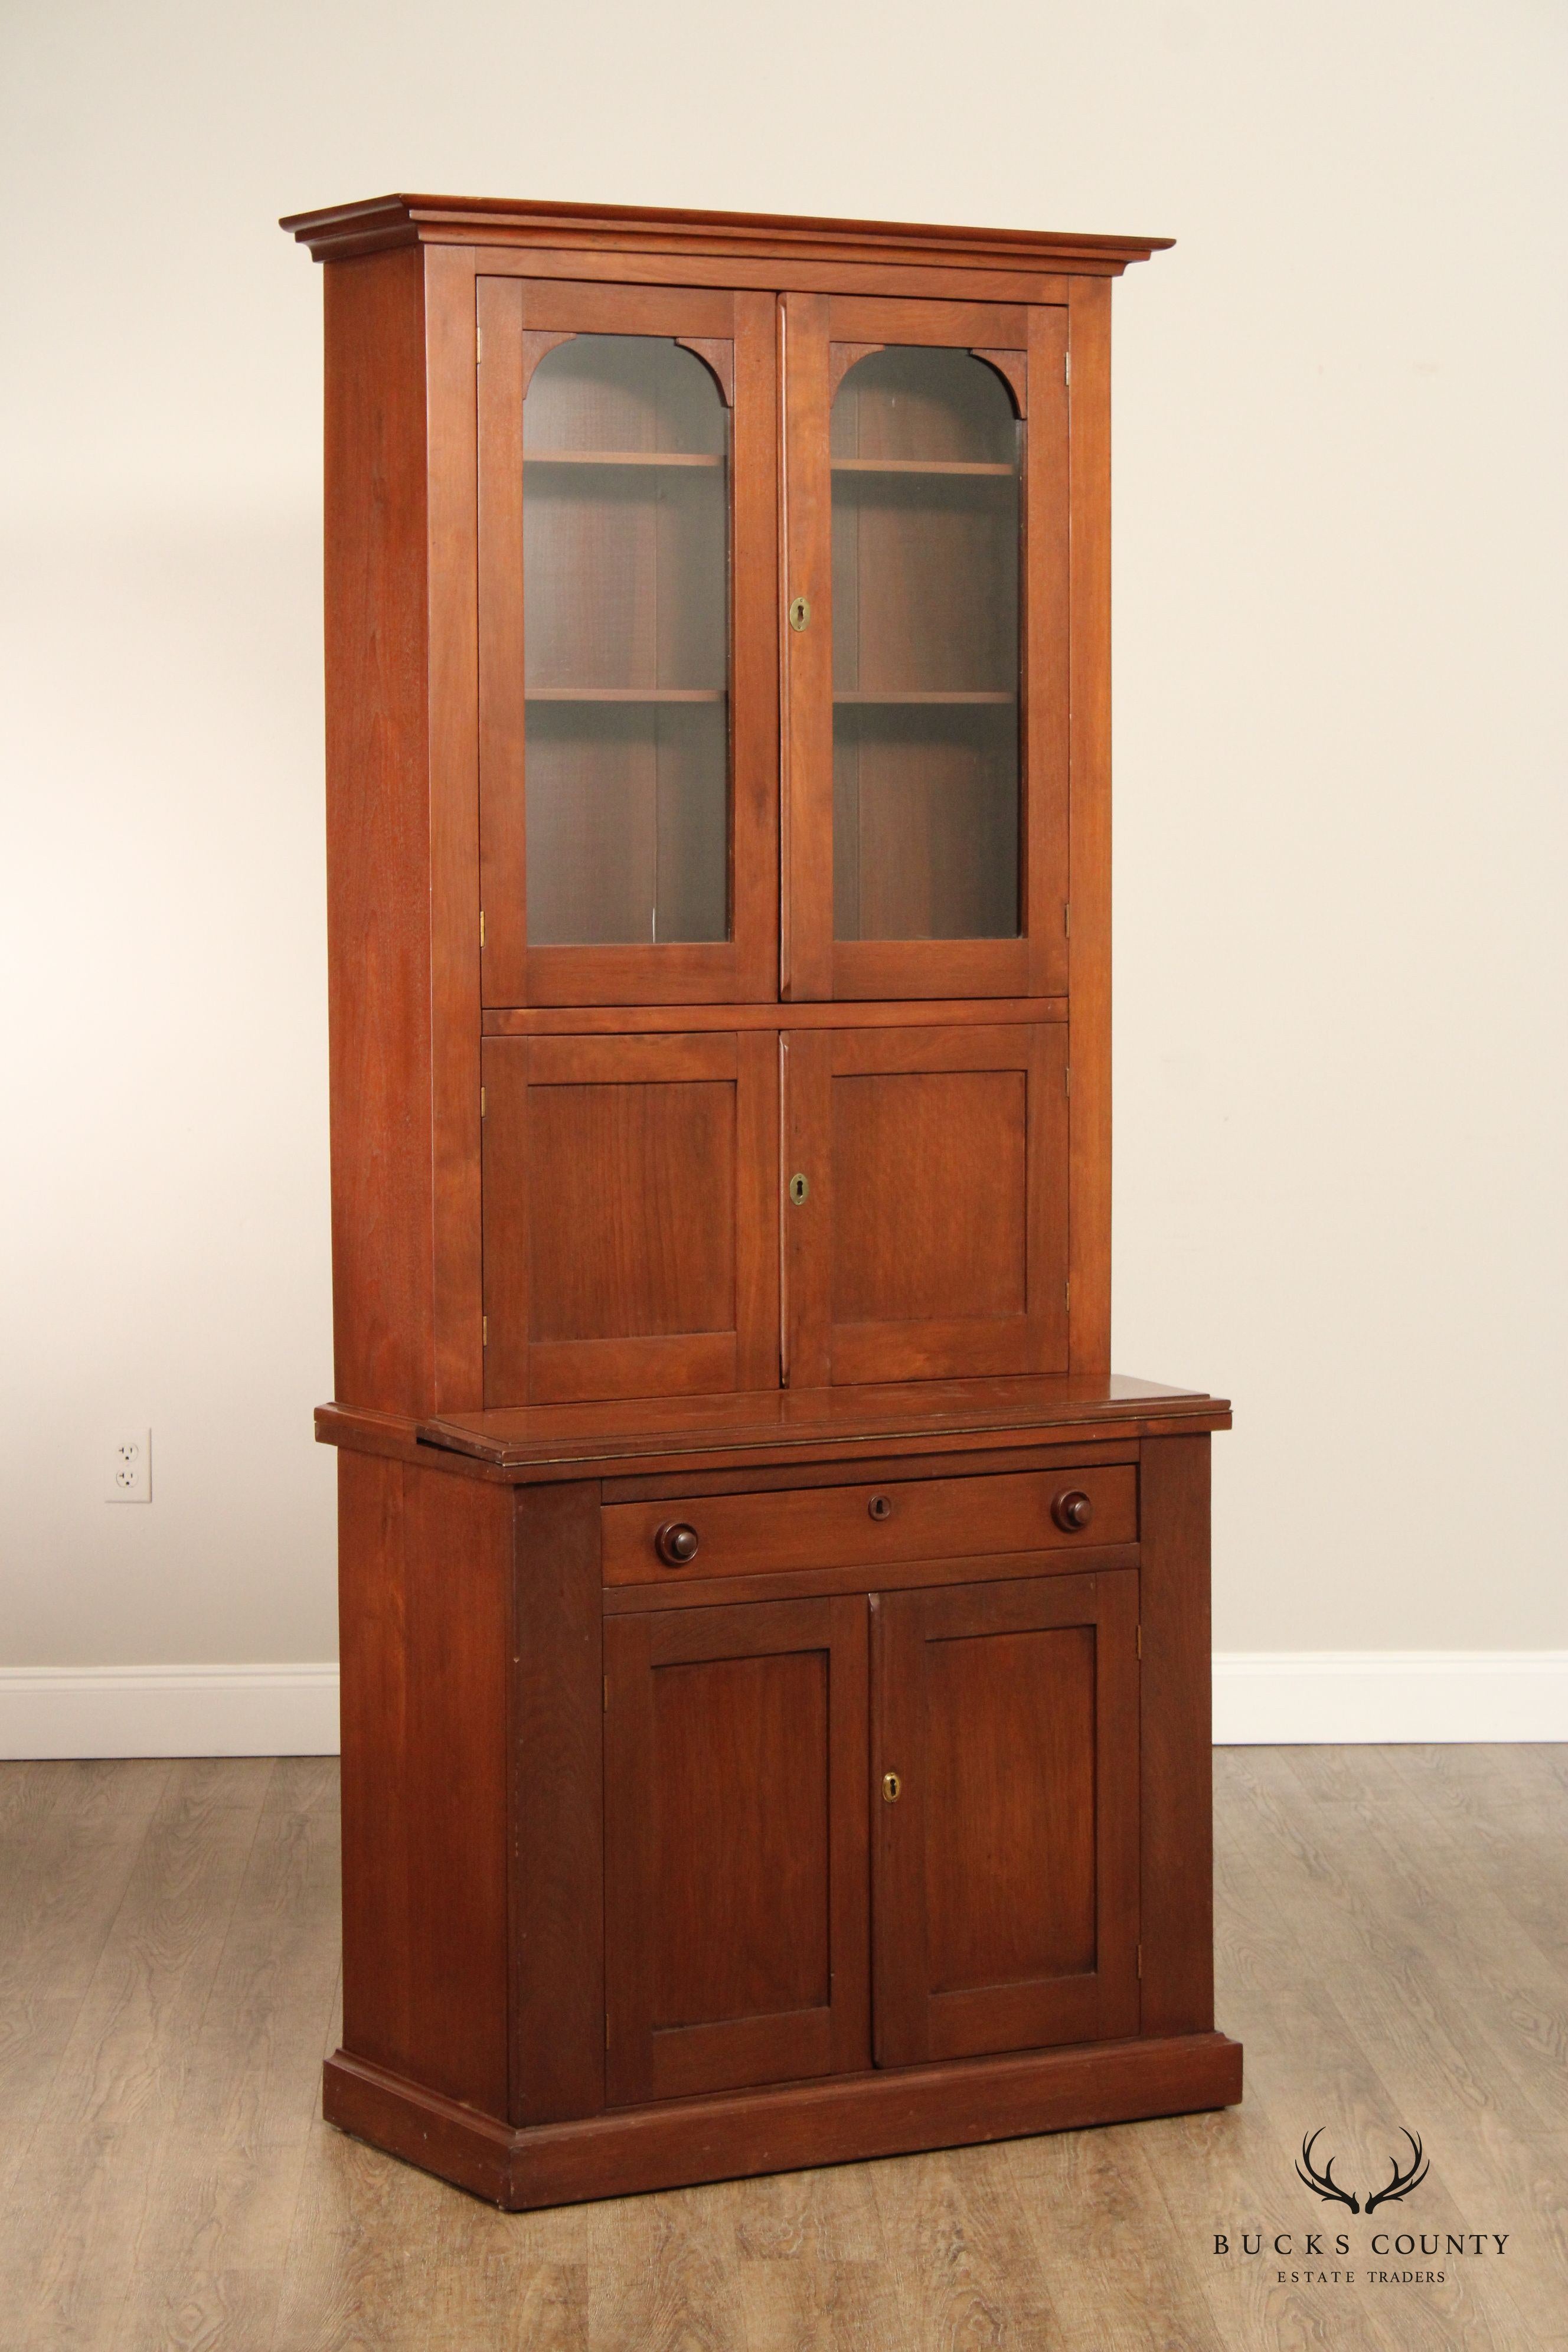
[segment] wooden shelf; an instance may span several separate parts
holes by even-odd
[[[1016,478],[1017,467],[1010,463],[903,459],[853,458],[831,460],[831,471],[836,474],[921,475],[964,477]]]
[[[1011,706],[1017,700],[1016,694],[1009,692],[916,691],[847,691],[834,693],[834,706]]]
[[[681,689],[674,688],[544,687],[527,686],[524,690],[525,701],[543,701],[563,703],[619,703],[640,704],[690,703],[719,704],[727,698],[726,688]]]
[[[662,452],[620,452],[588,450],[525,450],[522,457],[525,467],[539,464],[625,467],[665,467],[717,469],[727,462],[721,455]]]

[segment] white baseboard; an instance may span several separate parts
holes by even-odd
[[[0,1758],[11,1759],[159,1757],[224,1757],[337,1754],[339,1748],[338,1666],[327,1663],[260,1665],[197,1665],[72,1668],[0,1668]]]
[[[1215,1653],[1214,1659],[1214,1738],[1216,1745],[1568,1742],[1568,1651],[1438,1652],[1357,1652]]]
[[[1568,1741],[1568,1652],[1351,1652],[1221,1653],[1214,1659],[1214,1735],[1216,1745]],[[334,1664],[0,1669],[0,1758],[12,1759],[334,1754],[339,1748],[338,1671]]]

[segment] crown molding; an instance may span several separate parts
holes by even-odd
[[[400,247],[435,243],[688,255],[921,267],[1112,276],[1174,243],[1170,238],[1101,236],[796,216],[395,194],[284,216],[279,225],[321,260],[352,258]]]

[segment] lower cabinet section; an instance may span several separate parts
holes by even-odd
[[[1132,2034],[1137,2031],[1138,1755],[1137,1572],[1129,1570],[858,1596],[620,1615],[605,1622],[605,1891],[607,2100],[614,2105],[753,2084]]]
[[[677,1466],[512,1485],[451,1452],[344,1453],[342,1468],[345,2043],[326,2072],[329,2117],[507,2206],[526,2206],[1217,2105],[1240,2096],[1240,2051],[1212,2029],[1207,1433],[1181,1431],[1128,1444],[994,1447],[990,1473],[911,1453],[826,1462],[801,1485]]]

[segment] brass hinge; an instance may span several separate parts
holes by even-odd
[[[1064,920],[1064,935],[1070,936],[1070,902],[1064,902],[1063,909]]]
[[[481,1318],[482,1333],[482,1347],[488,1349],[488,1315],[482,1315]]]
[[[1070,386],[1070,350],[1064,352],[1064,383]]]
[[[1064,1282],[1064,1303],[1070,1307],[1070,1278]]]
[[[1070,1097],[1070,1064],[1064,1065],[1064,1092]]]
[[[476,324],[476,364],[482,362],[482,328]]]
[[[480,1110],[481,1121],[487,1117],[487,1106],[486,1088],[481,1084],[480,1094]]]
[[[479,910],[479,943],[482,950],[485,944],[485,919],[484,909]]]

